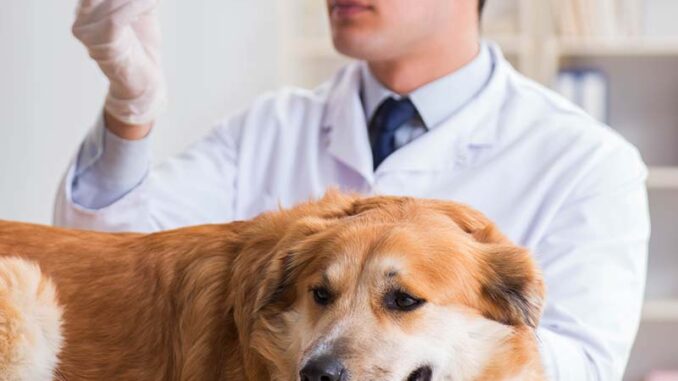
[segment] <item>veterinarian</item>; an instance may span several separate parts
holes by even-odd
[[[339,52],[357,59],[316,90],[287,89],[260,97],[247,111],[226,118],[207,136],[177,157],[151,168],[150,147],[153,125],[165,102],[165,86],[158,47],[157,0],[82,1],[73,30],[111,83],[104,110],[82,145],[66,175],[57,199],[55,223],[65,226],[112,231],[153,231],[190,225],[250,218],[261,212],[322,195],[330,187],[370,194],[389,194],[457,200],[483,211],[514,241],[531,249],[544,272],[548,288],[548,302],[539,333],[542,354],[551,380],[621,380],[638,326],[644,290],[649,223],[645,184],[646,169],[636,149],[615,133],[561,98],[515,72],[495,44],[479,39],[479,14],[485,0],[328,0],[334,45]]]

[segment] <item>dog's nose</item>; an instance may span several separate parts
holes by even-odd
[[[344,381],[345,369],[341,363],[336,359],[330,356],[322,356],[317,358],[316,358],[309,361],[300,372],[300,381]]]

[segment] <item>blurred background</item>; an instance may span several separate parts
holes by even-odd
[[[519,71],[559,92],[617,130],[639,148],[650,168],[649,188],[653,228],[646,304],[641,328],[625,381],[678,380],[670,371],[678,369],[678,230],[676,226],[678,211],[678,0],[489,0],[483,23],[485,38],[498,42]],[[347,61],[333,52],[328,36],[323,0],[210,0],[194,2],[163,1],[161,7],[166,71],[170,88],[170,105],[154,132],[154,155],[160,161],[206,133],[218,119],[249,104],[258,94],[287,85],[310,87],[322,82]],[[106,91],[104,78],[69,31],[77,1],[0,0],[0,218],[50,224],[53,199],[59,180],[85,134],[100,112]]]

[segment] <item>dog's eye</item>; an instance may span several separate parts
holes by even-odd
[[[317,287],[312,289],[313,296],[316,303],[323,306],[329,305],[331,302],[331,294],[327,288],[323,287]]]
[[[387,308],[392,310],[405,311],[405,312],[412,311],[416,309],[422,305],[425,301],[421,299],[416,298],[404,292],[400,291],[395,291],[387,293],[385,300]]]

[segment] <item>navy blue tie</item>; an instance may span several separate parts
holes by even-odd
[[[397,130],[403,125],[415,117],[418,113],[414,105],[409,98],[403,98],[399,100],[392,98],[388,98],[378,108],[371,122],[370,130],[376,132],[376,137],[373,142],[373,157],[374,169],[377,169],[382,162],[391,154],[396,150],[395,141],[395,135]]]

